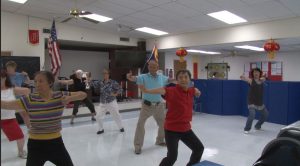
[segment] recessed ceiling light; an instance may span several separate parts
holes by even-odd
[[[157,36],[168,34],[167,32],[162,31],[150,28],[146,27],[141,27],[143,28],[138,28],[134,30],[141,31],[147,33],[154,34],[155,35],[159,35]]]
[[[188,50],[186,51],[196,53],[209,54],[222,54],[219,52],[214,52],[208,51],[198,50],[194,50],[190,49],[192,50]]]
[[[80,17],[84,17],[95,20],[101,22],[106,22],[114,19],[108,17],[96,14],[90,14],[88,15],[80,15]]]
[[[27,0],[8,0],[10,1],[18,3],[24,4]]]
[[[247,20],[228,11],[224,10],[225,11],[222,11],[206,14],[214,18],[224,22],[228,24],[234,24],[238,23],[247,22]]]
[[[234,46],[237,48],[246,49],[256,51],[264,51],[264,49],[259,47],[246,45],[241,45],[243,46]]]

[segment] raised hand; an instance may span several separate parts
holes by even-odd
[[[63,96],[62,98],[62,102],[65,106],[66,105],[70,102],[70,97],[68,96]]]
[[[195,95],[196,97],[200,97],[201,93],[199,89],[195,88]]]

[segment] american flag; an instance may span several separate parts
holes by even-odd
[[[55,27],[55,23],[54,19],[52,24],[51,31],[51,35],[49,37],[48,41],[48,45],[49,55],[51,59],[51,70],[54,76],[55,75],[58,73],[58,72],[61,66],[61,56],[59,52],[59,49],[57,41],[57,36]]]

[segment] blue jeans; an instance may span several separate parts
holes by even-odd
[[[251,108],[249,110],[249,115],[247,120],[246,125],[244,129],[245,131],[249,131],[251,129],[253,120],[254,120],[255,116],[255,111],[257,111],[261,113],[261,115],[258,121],[255,126],[255,129],[260,129],[262,124],[264,123],[267,118],[269,113],[268,112],[266,108],[265,108],[262,110],[258,110]]]

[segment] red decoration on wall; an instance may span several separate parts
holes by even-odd
[[[193,79],[198,79],[198,63],[196,62],[194,63],[193,64]]]
[[[180,62],[184,62],[184,58],[187,54],[187,52],[184,48],[180,48],[176,51],[176,55],[180,57]]]
[[[39,31],[37,30],[29,30],[29,42],[32,44],[38,44],[39,42]]]
[[[267,53],[269,59],[274,59],[276,54],[276,52],[280,50],[280,46],[275,40],[271,39],[267,41],[264,45],[264,49]]]

